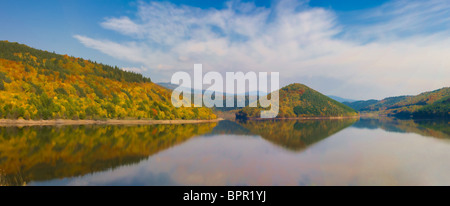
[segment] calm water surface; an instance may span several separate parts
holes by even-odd
[[[448,121],[423,121],[380,119],[368,119],[348,120],[311,120],[255,121],[242,122],[222,121],[218,123],[179,125],[111,126],[9,127],[0,127],[0,185],[450,185],[450,129]]]

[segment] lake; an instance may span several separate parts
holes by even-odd
[[[108,125],[8,127],[0,127],[0,185],[450,185],[450,134],[449,121],[422,121],[386,119],[375,119],[309,120],[274,120],[241,122],[223,121],[216,123],[173,125],[114,126]]]

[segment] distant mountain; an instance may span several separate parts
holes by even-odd
[[[169,82],[162,82],[158,83],[155,83],[161,86],[170,90],[174,90],[174,89],[179,87],[179,85],[173,84]],[[238,94],[239,95],[244,95],[257,96],[260,92],[258,91],[251,91],[246,93]],[[199,90],[195,90],[191,89],[191,92],[197,91],[201,91]],[[262,92],[260,93],[264,95],[267,95],[267,93]],[[203,93],[208,90],[201,90],[202,92]],[[225,95],[228,93],[223,93],[223,95]]]
[[[331,117],[352,116],[359,115],[356,111],[349,107],[318,92],[302,84],[295,83],[282,88],[279,91],[279,97],[280,101],[278,118],[314,117]],[[260,117],[260,111],[264,109],[260,107],[257,108],[245,107],[237,113],[238,117],[244,117],[256,118]]]
[[[118,68],[82,59],[35,49],[22,44],[0,41],[0,118],[15,119],[19,118],[28,119],[139,119],[206,119],[217,118],[209,108],[175,108],[170,101],[171,93],[159,86],[151,82],[150,78],[144,77],[140,74],[124,71]]]
[[[176,88],[180,86],[178,85],[172,84],[169,82],[158,82],[160,83],[155,83],[160,86],[161,86],[170,90],[174,90]]]
[[[219,111],[229,111],[238,109],[243,107],[238,107],[238,102],[241,102],[241,100],[237,98],[240,97],[244,96],[244,98],[242,102],[244,102],[244,106],[249,104],[249,97],[252,96],[258,96],[259,91],[253,91],[251,92],[246,92],[245,94],[233,95],[233,97],[227,97],[227,93],[220,94],[220,93],[212,95],[214,99],[215,95],[223,95],[223,99],[224,101],[223,103],[224,107],[214,107],[214,111],[218,110]],[[173,84],[169,82],[165,83],[165,82],[157,83],[157,84],[169,90],[174,90],[174,89],[179,87],[179,85]],[[195,99],[201,99],[204,97],[201,95],[196,95],[192,94],[195,91],[199,93],[201,92],[198,90],[191,89],[191,93],[191,97],[193,97],[192,102],[195,102]],[[235,103],[233,107],[226,107],[226,100],[229,98],[233,98]],[[202,90],[201,93],[205,93],[206,90]],[[267,92],[262,94],[267,95]]]
[[[365,108],[369,106],[378,103],[376,102],[380,102],[377,100],[366,100],[362,101],[346,102],[344,102],[342,103],[358,111],[360,111]]]
[[[330,95],[326,95],[329,97],[337,101],[342,103],[345,102],[354,102],[358,100],[356,100],[344,98],[338,96]]]
[[[165,88],[169,90],[173,90],[179,87],[179,85],[173,84],[169,82],[159,82],[161,83],[156,83],[156,84]],[[196,92],[204,94],[203,93],[207,90],[194,90],[192,87],[190,92],[192,93]]]
[[[364,112],[378,113],[380,115],[394,116],[400,118],[433,118],[437,117],[442,118],[450,118],[450,87],[446,87],[434,91],[426,92],[413,96],[402,96],[386,98],[380,101],[374,100],[352,102],[350,103],[346,102],[345,104],[359,111]]]

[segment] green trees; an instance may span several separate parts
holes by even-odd
[[[0,41],[0,118],[49,119],[55,119],[59,118],[68,119],[123,119],[127,118],[132,119],[213,119],[217,117],[208,108],[176,108],[170,103],[170,92],[152,83],[150,79],[135,73],[123,71],[118,68],[96,63],[78,58],[70,57],[33,49],[24,45]]]
[[[34,96],[29,100],[29,104],[35,107],[37,111],[36,116],[33,117],[35,118],[43,119],[45,120],[55,118],[55,117],[54,113],[59,111],[60,107],[54,103],[52,98],[48,97],[48,96],[45,92],[42,95],[38,96]]]
[[[34,49],[25,45],[21,44],[4,41],[0,41],[0,58],[9,60],[22,62],[33,67],[40,66],[46,69],[47,74],[58,72],[61,77],[65,76],[69,73],[71,73],[70,69],[85,67],[88,64],[96,64],[92,71],[95,75],[114,80],[139,83],[147,83],[151,82],[151,79],[140,74],[132,72],[123,71],[116,66],[114,67],[107,65],[95,63],[91,61],[78,58],[69,57],[66,55],[61,55],[49,52]],[[35,58],[22,58],[28,55]],[[19,54],[26,54],[21,57]]]
[[[351,108],[328,97],[302,84],[292,84],[280,89],[279,94],[280,104],[279,102],[280,108],[277,118],[314,117],[328,117],[351,116],[358,115],[356,111]],[[260,111],[264,108],[256,108],[244,107],[235,117],[242,116],[244,112],[249,117],[260,117]]]
[[[248,118],[248,114],[245,112],[241,110],[239,111],[235,114],[236,119],[241,120],[247,120]]]
[[[302,107],[298,106],[294,107],[294,113],[298,116],[299,116],[304,113]]]
[[[416,111],[412,113],[413,118],[417,119],[426,118],[450,118],[450,97],[447,97],[447,99],[443,99],[442,101],[436,102],[430,105],[425,106]]]
[[[63,88],[58,88],[54,90],[57,94],[66,95],[68,95],[67,91]]]
[[[84,90],[77,84],[73,84],[73,86],[76,90],[77,91],[77,95],[80,97],[86,97],[86,94]]]
[[[5,90],[5,85],[3,84],[7,83],[11,83],[11,79],[7,77],[5,73],[0,71],[0,90]]]
[[[359,101],[345,104],[359,111],[376,113],[382,115],[391,116],[399,118],[449,118],[450,108],[450,87],[445,87],[440,89],[428,92],[424,92],[418,95],[412,96],[407,96],[389,97],[379,101],[377,100]]]

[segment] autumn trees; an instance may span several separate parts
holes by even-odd
[[[352,116],[359,115],[356,111],[351,108],[328,97],[304,85],[295,83],[287,86],[280,89],[279,94],[280,104],[278,118],[286,118],[309,117],[329,117]],[[258,107],[256,108],[246,107],[237,113],[236,117],[257,118],[259,117],[260,111],[264,108]]]
[[[123,71],[117,68],[81,59],[33,49],[24,45],[0,41],[0,118],[49,119],[55,119],[59,118],[68,119],[215,119],[215,115],[208,108],[176,108],[172,106],[169,92],[157,85],[153,84],[149,78],[144,77],[140,74]]]

